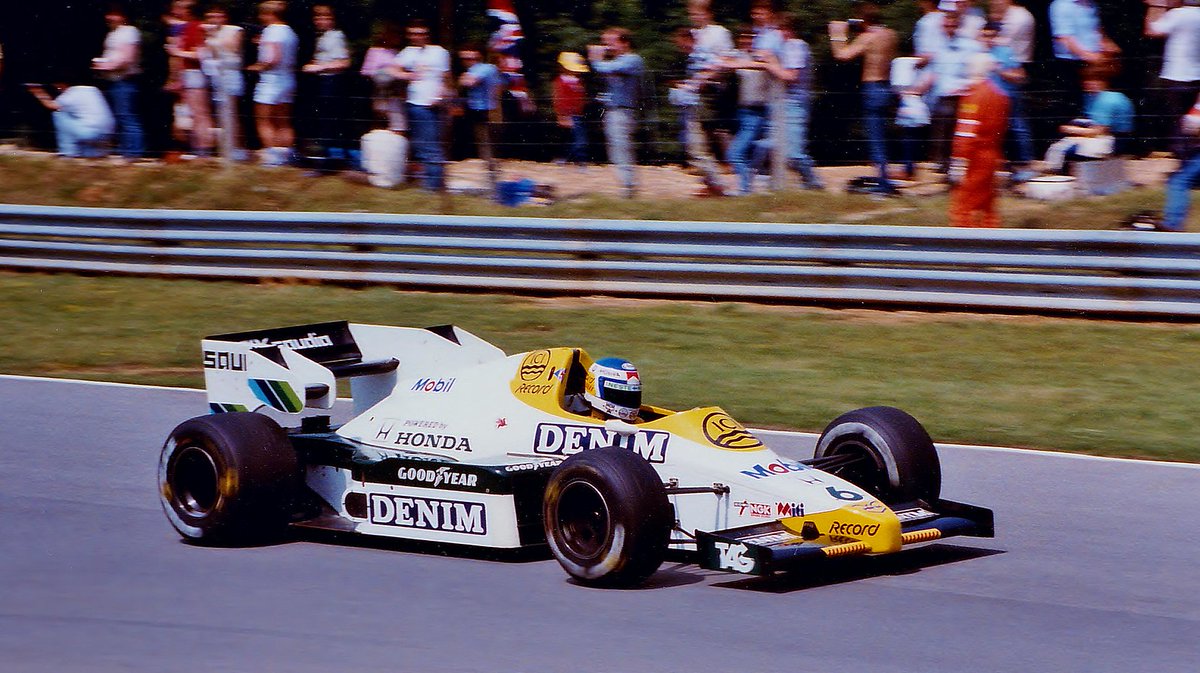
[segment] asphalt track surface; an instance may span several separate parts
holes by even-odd
[[[388,672],[795,671],[1144,671],[1193,673],[1200,668],[1200,523],[1200,468],[965,448],[943,448],[944,496],[994,507],[999,537],[992,540],[958,538],[880,558],[861,558],[810,574],[751,580],[668,562],[642,590],[595,590],[572,584],[553,560],[499,561],[430,555],[392,547],[336,545],[310,538],[250,549],[204,549],[182,543],[160,512],[154,487],[160,443],[179,420],[207,411],[199,392],[0,377],[0,670],[7,672],[203,671]],[[771,437],[795,456],[804,451],[794,438]]]

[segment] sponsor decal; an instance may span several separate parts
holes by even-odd
[[[919,508],[912,509],[894,512],[901,522],[909,522],[922,520],[938,516],[935,513]]]
[[[438,421],[428,420],[409,419],[403,421],[402,425],[405,427],[410,427],[442,430],[446,429],[447,425],[446,423]]]
[[[382,423],[374,439],[388,441],[397,446],[418,449],[436,449],[471,452],[469,438],[461,436],[421,432],[415,432],[399,430],[394,433],[395,423]]]
[[[287,339],[273,340],[266,338],[255,338],[248,341],[253,347],[274,346],[284,346],[296,351],[304,350],[314,348],[333,346],[334,344],[333,340],[327,335],[320,335],[315,332],[310,331],[306,336],[298,338],[291,338]]]
[[[286,381],[259,379],[250,379],[247,383],[255,397],[274,409],[290,413],[300,412],[304,407],[304,399],[298,395],[290,383]]]
[[[770,505],[766,503],[756,503],[745,501],[731,503],[738,509],[738,516],[747,516],[763,518],[771,518],[772,514]]]
[[[804,540],[790,533],[781,531],[777,532],[766,533],[746,538],[742,538],[743,541],[759,545],[769,546],[783,544],[799,544],[804,542]]]
[[[550,393],[554,388],[553,384],[537,384],[523,383],[517,387],[516,392],[526,394],[537,394],[542,395]]]
[[[863,500],[864,496],[853,491],[841,490],[833,486],[829,486],[826,490],[833,498],[846,501],[856,501]]]
[[[498,429],[507,427],[508,423],[506,418],[498,418],[495,423],[495,427]]]
[[[534,453],[554,455],[571,455],[584,450],[609,446],[617,446],[634,451],[651,463],[663,463],[671,434],[666,432],[642,430],[631,435],[623,435],[600,426],[541,423],[536,427],[533,449]]]
[[[776,516],[781,517],[803,517],[805,512],[803,503],[777,502],[775,508]]]
[[[547,467],[549,467],[557,464],[557,461],[547,460],[542,461],[521,463],[505,466],[505,472],[518,472],[533,471]]]
[[[562,381],[565,374],[565,368],[553,368],[551,372],[550,377],[559,381]]]
[[[829,534],[833,535],[848,536],[856,538],[874,536],[878,531],[881,525],[879,524],[848,523],[836,521],[830,525]]]
[[[744,573],[752,572],[755,566],[755,560],[746,555],[748,549],[744,544],[715,541],[714,546],[719,555],[718,568]]]
[[[486,509],[483,503],[457,501],[376,493],[370,493],[369,523],[406,528],[443,531],[479,535],[487,535]]]
[[[421,378],[416,381],[411,389],[412,391],[430,393],[438,393],[447,392],[451,389],[457,378],[436,379],[430,378]]]
[[[751,470],[742,470],[741,474],[757,479],[767,478],[775,475],[792,473],[806,471],[807,467],[801,464],[783,459],[779,459],[765,465],[761,464],[756,464]]]
[[[523,360],[519,369],[519,375],[522,381],[533,381],[538,379],[546,372],[551,355],[549,350],[540,350],[529,353]]]
[[[397,471],[397,477],[402,480],[423,483],[435,488],[443,485],[473,487],[477,485],[478,475],[460,472],[447,467],[431,468],[400,467]]]
[[[723,448],[733,450],[749,450],[763,448],[762,443],[743,426],[727,414],[723,412],[714,412],[707,415],[702,423],[702,428],[705,438],[714,445]]]
[[[236,371],[246,371],[246,353],[234,353],[223,351],[219,351],[203,350],[203,356],[204,368],[209,369]]]
[[[861,503],[849,506],[850,508],[857,509],[867,512],[874,513],[882,513],[887,511],[887,507],[881,502],[877,500],[872,500],[865,503]]]

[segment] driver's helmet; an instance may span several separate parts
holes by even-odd
[[[636,367],[629,361],[619,358],[603,358],[593,363],[589,368],[585,384],[584,397],[593,408],[607,415],[629,421],[633,421],[637,419],[641,403],[641,381]]]

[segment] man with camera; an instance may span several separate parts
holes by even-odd
[[[641,88],[644,71],[644,63],[642,57],[633,52],[630,33],[626,28],[613,27],[605,30],[601,36],[601,44],[587,46],[588,57],[593,70],[602,77],[604,88],[600,98],[604,106],[603,120],[609,158],[616,168],[625,198],[634,198],[637,188],[633,142],[633,136],[636,126],[636,112],[641,108]]]
[[[891,195],[896,191],[888,176],[888,163],[885,131],[892,95],[889,83],[891,63],[897,49],[897,36],[893,30],[878,24],[880,14],[878,5],[872,0],[865,0],[856,5],[856,17],[848,21],[833,21],[828,27],[834,57],[840,61],[862,60],[861,90],[864,122],[871,161],[877,166],[879,177],[874,192],[883,195]]]

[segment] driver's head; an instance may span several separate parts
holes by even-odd
[[[637,419],[641,403],[641,381],[636,367],[628,361],[620,358],[604,358],[595,362],[590,366],[585,384],[584,397],[593,408],[606,415],[628,421],[633,421]]]

